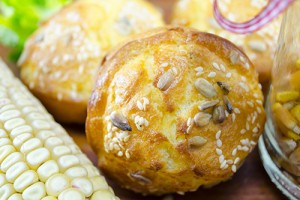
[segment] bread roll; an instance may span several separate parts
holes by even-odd
[[[213,11],[212,0],[178,0],[174,7],[172,18],[172,24],[177,25],[182,25],[199,29],[199,30],[216,34],[229,40],[236,44],[239,47],[247,54],[255,66],[259,74],[259,80],[264,83],[270,81],[271,68],[273,64],[273,59],[280,27],[281,17],[278,18],[257,32],[245,35],[234,34],[223,29],[218,25],[213,16]],[[244,22],[256,16],[260,11],[267,4],[268,0],[230,0],[232,1],[219,0],[219,6],[224,16],[233,21],[238,22]]]
[[[98,156],[100,168],[124,187],[145,194],[161,194],[174,192],[183,193],[189,191],[195,191],[200,186],[204,185],[208,186],[226,180],[232,176],[255,146],[262,131],[265,120],[265,115],[263,105],[263,97],[254,67],[246,55],[230,42],[217,36],[186,28],[170,28],[158,29],[141,36],[116,49],[108,55],[98,76],[97,82],[89,102],[86,128],[88,140]]]
[[[80,0],[73,3],[59,12],[48,20],[41,24],[40,28],[31,36],[27,42],[23,53],[19,61],[21,68],[21,77],[24,82],[31,90],[44,104],[59,122],[68,122],[85,123],[87,103],[91,93],[101,61],[107,51],[120,42],[132,35],[155,27],[164,26],[161,14],[150,4],[143,0]]]

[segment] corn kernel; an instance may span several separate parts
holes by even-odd
[[[293,108],[291,110],[292,115],[300,122],[300,105],[298,105]]]
[[[281,92],[277,93],[276,98],[277,101],[282,102],[286,102],[290,101],[297,100],[299,96],[299,92],[297,91],[283,91],[285,92]]]
[[[300,70],[298,71],[297,71],[291,75],[290,80],[291,85],[296,89],[300,89]]]
[[[60,125],[56,124],[52,118],[41,105],[29,92],[26,87],[21,84],[3,64],[0,58],[0,164],[0,200],[19,200],[23,199],[30,200],[58,200],[81,199],[85,200],[92,199],[107,199],[105,195],[112,200],[118,200],[111,189],[107,184],[105,180],[87,157],[81,151],[72,139]]]
[[[300,140],[300,135],[297,134],[291,131],[290,131],[283,133],[285,136],[296,141]]]
[[[300,58],[296,60],[296,66],[299,70],[300,69]]]
[[[286,128],[293,131],[297,125],[296,119],[292,116],[290,112],[279,103],[275,103],[272,108],[274,113],[274,115],[278,122],[283,124]]]

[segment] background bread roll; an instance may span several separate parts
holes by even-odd
[[[216,34],[231,41],[243,50],[254,64],[259,74],[260,82],[268,82],[270,79],[271,68],[273,64],[273,59],[280,27],[281,17],[278,18],[257,32],[245,35],[234,34],[223,29],[218,25],[213,16],[212,0],[178,0],[174,7],[172,18],[172,24],[177,25],[182,25],[195,28],[199,30]],[[242,22],[249,20],[258,14],[264,7],[269,0],[219,0],[219,6],[224,16],[233,21]]]
[[[31,90],[44,104],[57,120],[64,122],[69,122],[84,123],[86,116],[86,108],[101,61],[107,51],[120,42],[132,35],[145,31],[154,27],[164,26],[161,14],[149,3],[143,0],[79,0],[65,8],[45,22],[40,27],[27,42],[23,53],[19,61],[21,68],[21,77],[24,82]]]
[[[98,156],[100,168],[124,187],[145,194],[160,194],[176,192],[181,193],[189,191],[195,191],[200,185],[212,185],[230,178],[236,171],[254,147],[262,131],[265,120],[263,105],[263,97],[255,70],[249,59],[235,46],[228,41],[213,35],[186,28],[161,28],[143,35],[115,49],[112,53],[108,55],[99,73],[97,81],[89,103],[86,129],[88,140]]]

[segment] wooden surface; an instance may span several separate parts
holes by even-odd
[[[272,183],[264,170],[260,160],[257,147],[248,158],[243,165],[231,180],[209,189],[199,189],[197,192],[189,193],[183,196],[179,195],[172,195],[174,200],[199,200],[201,199],[210,200],[279,200],[286,199]],[[86,141],[83,126],[72,125],[63,125],[81,148],[96,165],[97,159],[95,155],[90,148]],[[121,188],[109,180],[109,182],[115,192],[122,200],[162,200],[164,197],[152,197],[154,196],[144,197]],[[168,21],[174,0],[149,0],[164,11],[166,20]],[[0,46],[0,56],[5,58],[7,54],[7,50]],[[9,63],[11,67],[16,73],[17,71],[13,64]]]

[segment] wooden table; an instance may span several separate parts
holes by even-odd
[[[209,189],[199,189],[197,192],[189,193],[183,196],[179,195],[172,195],[174,200],[198,200],[200,199],[211,200],[279,200],[286,199],[270,180],[264,169],[260,160],[257,147],[248,158],[244,164],[231,180]],[[94,163],[96,166],[97,158],[86,141],[84,131],[84,127],[75,125],[72,126],[68,125],[64,125],[68,132],[73,137],[75,141]],[[164,197],[144,197],[122,188],[110,181],[109,182],[115,192],[122,200],[160,200]],[[166,20],[168,21],[174,0],[149,0],[164,11]],[[6,49],[0,46],[0,56],[6,57],[7,53]],[[10,63],[11,68],[17,73],[17,71],[14,64]]]

